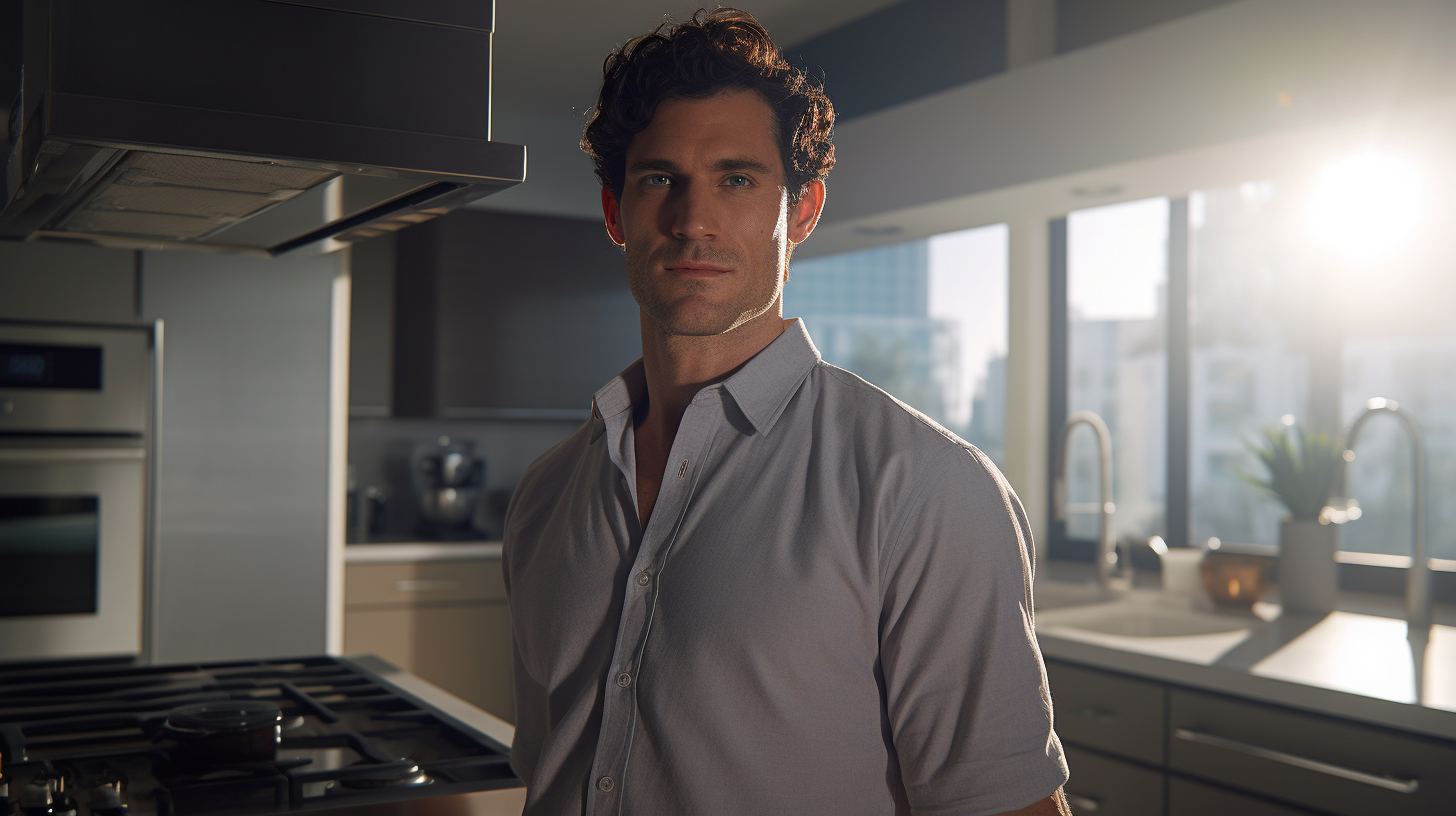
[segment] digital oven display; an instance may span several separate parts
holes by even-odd
[[[73,346],[0,343],[0,388],[68,389],[73,390],[102,390],[102,348],[98,346]]]

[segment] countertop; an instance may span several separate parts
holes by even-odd
[[[1421,648],[1410,645],[1399,597],[1345,592],[1338,611],[1323,616],[1284,614],[1277,604],[1261,603],[1245,616],[1250,626],[1231,632],[1181,637],[1125,637],[1037,624],[1038,638],[1045,656],[1215,692],[1219,692],[1447,739],[1456,739],[1456,606],[1437,603],[1429,641]],[[345,561],[352,564],[501,559],[501,541],[391,541],[347,545]],[[1169,600],[1141,579],[1130,594],[1153,606]],[[1064,594],[1081,586],[1061,580],[1038,581],[1039,588],[1050,586]],[[1063,618],[1071,606],[1053,610]]]
[[[345,546],[345,564],[385,563],[404,563],[438,561],[478,560],[500,560],[502,549],[501,541],[414,541],[403,540],[372,543],[351,543]]]
[[[1038,611],[1037,636],[1045,656],[1198,688],[1448,739],[1456,737],[1456,607],[1439,603],[1427,643],[1411,645],[1399,597],[1344,592],[1338,610],[1327,615],[1284,614],[1277,604],[1261,603],[1244,616],[1248,627],[1214,634],[1174,637],[1134,637],[1096,633],[1044,622],[1049,618],[1066,619],[1076,607]],[[1129,599],[1152,607],[1189,608],[1188,600],[1170,598],[1159,590],[1133,589]],[[1061,582],[1048,581],[1052,589],[1066,591]]]

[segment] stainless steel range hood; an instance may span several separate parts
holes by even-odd
[[[490,141],[492,1],[430,0],[25,0],[4,4],[0,29],[0,110],[9,110],[0,132],[4,163],[0,239],[65,239],[136,248],[186,247],[276,254],[298,250],[320,251],[422,221],[525,180],[525,147]]]

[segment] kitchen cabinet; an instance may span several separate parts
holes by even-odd
[[[1081,748],[1064,740],[1064,749],[1072,775],[1065,789],[1074,813],[1094,813],[1098,816],[1161,816],[1164,812],[1166,775],[1160,770]]]
[[[351,281],[349,369],[349,415],[356,417],[388,417],[392,412],[395,265],[397,240],[393,232],[351,245],[349,250]]]
[[[392,416],[468,419],[585,419],[592,394],[640,355],[639,311],[629,289],[622,252],[610,242],[600,221],[460,210],[398,232],[395,236],[390,404]],[[368,272],[357,282],[372,286],[385,285],[384,276]],[[371,297],[357,292],[354,300],[369,303]],[[378,368],[383,354],[372,352]]]
[[[1398,813],[1408,816],[1447,813],[1456,794],[1456,743],[1440,739],[1110,671],[1049,658],[1046,670],[1056,709],[1058,732],[1067,748],[1071,774],[1067,794],[1098,814],[1163,814],[1177,816],[1236,813],[1275,816],[1322,812],[1350,816]]]
[[[1169,692],[1169,769],[1346,816],[1449,814],[1456,795],[1456,745],[1445,741],[1225,696],[1178,688]]]
[[[1157,766],[1164,764],[1165,688],[1159,683],[1060,662],[1047,662],[1048,678],[1055,696],[1057,731],[1062,740]]]
[[[1247,795],[1227,789],[1177,776],[1171,776],[1168,780],[1168,813],[1177,816],[1285,816],[1313,816],[1314,812]]]
[[[346,565],[344,645],[346,654],[372,653],[509,722],[514,722],[514,712],[510,623],[499,559],[465,561],[437,561],[414,563],[353,563]]]

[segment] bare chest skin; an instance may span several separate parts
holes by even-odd
[[[664,443],[654,435],[645,431],[639,416],[634,434],[635,474],[638,516],[641,527],[646,528],[661,485],[669,451]]]

